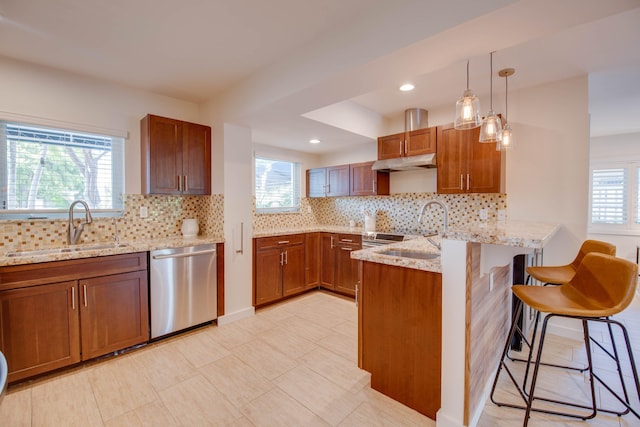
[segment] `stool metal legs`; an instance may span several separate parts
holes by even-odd
[[[540,335],[536,358],[532,361],[537,329],[537,317],[531,344],[526,339],[522,331],[514,321],[512,325],[503,350],[502,357],[493,384],[490,397],[492,402],[499,406],[503,406],[526,410],[523,426],[526,427],[532,411],[583,419],[594,418],[598,411],[616,414],[620,416],[630,412],[640,419],[640,414],[630,406],[630,401],[623,375],[618,351],[612,329],[612,325],[617,325],[622,331],[633,376],[636,392],[640,402],[640,384],[627,330],[620,322],[607,318],[588,318],[549,314],[544,319]],[[583,329],[583,336],[586,350],[589,375],[591,406],[535,396],[535,388],[538,376],[540,365],[561,367],[563,366],[546,364],[541,362],[543,348],[549,320],[554,317],[563,317],[574,318],[582,321]],[[623,397],[617,393],[594,371],[593,366],[591,346],[592,341],[597,345],[610,357],[615,361],[622,389]],[[523,341],[530,347],[522,385],[518,381],[506,363],[512,339],[516,332],[523,336]],[[515,386],[525,405],[517,405],[512,403],[496,401],[494,395],[502,368],[506,372]],[[611,393],[617,400],[625,406],[625,411],[599,408],[596,403],[595,390],[595,381],[597,381]],[[612,352],[608,351],[604,346],[591,338],[589,331],[589,322],[601,322],[607,324],[612,345]],[[569,413],[533,407],[533,400],[538,400],[567,406],[590,410],[590,413],[583,414]],[[529,374],[529,368],[533,362],[533,370],[529,389],[527,392],[527,381]],[[523,309],[523,303],[518,299],[515,312],[517,316]]]

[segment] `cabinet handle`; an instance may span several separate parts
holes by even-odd
[[[355,302],[357,308],[359,304],[359,289],[360,281],[358,280],[355,285]]]
[[[241,222],[240,227],[240,249],[239,249],[234,252],[238,253],[243,254],[243,246],[244,242],[243,233],[243,222]]]
[[[188,191],[188,187],[187,176],[185,176],[187,175],[183,176],[183,188],[185,192]]]
[[[347,242],[351,243],[354,241],[351,239],[342,239],[339,241],[343,242]]]
[[[181,177],[179,176],[177,176],[178,191],[182,191],[181,186]]]
[[[464,190],[463,183],[463,174],[460,174],[460,190]]]
[[[288,251],[285,251],[284,254],[284,263],[285,265],[288,264]]]
[[[403,152],[403,146],[404,142],[405,141],[401,140],[399,142],[399,155],[402,156]]]
[[[330,239],[330,243],[331,241],[330,247],[333,249],[335,247],[334,242],[334,236],[331,236]]]
[[[87,289],[86,285],[83,285],[84,302],[84,306],[87,307]]]
[[[374,178],[372,182],[372,191],[375,195],[376,191],[376,179]],[[375,177],[375,173],[374,171],[374,175]]]
[[[283,266],[284,262],[284,254],[282,251],[280,254],[280,265]]]
[[[408,153],[408,140],[405,140],[404,147],[404,155],[406,156]]]
[[[467,190],[470,190],[470,174],[467,174]]]
[[[348,251],[352,251],[354,249],[347,247],[341,247],[342,250]]]
[[[75,284],[71,289],[72,308],[73,311],[74,309],[74,312],[76,308],[75,303]]]
[[[279,246],[281,244],[287,244],[290,242],[287,240],[285,241],[278,241]]]

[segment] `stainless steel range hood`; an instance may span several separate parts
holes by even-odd
[[[376,161],[372,166],[372,170],[385,171],[394,171],[417,170],[427,168],[436,168],[436,154],[426,154],[414,156],[396,158]],[[411,132],[411,131],[428,127],[427,123],[428,111],[421,109],[414,108],[405,110],[405,132]]]
[[[394,171],[417,170],[427,168],[436,168],[436,153],[428,154],[415,156],[381,160],[375,162],[372,166],[372,170],[389,171]]]

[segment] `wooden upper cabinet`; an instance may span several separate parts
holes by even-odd
[[[365,163],[350,164],[350,196],[356,196],[379,195],[389,195],[390,193],[389,173],[387,172],[373,171],[371,168],[374,162],[363,162]]]
[[[327,183],[327,190],[326,195],[331,197],[336,196],[349,196],[349,177],[350,179],[349,164],[345,165],[326,167]]]
[[[414,156],[418,155],[436,153],[436,139],[437,134],[436,127],[432,127],[380,137],[378,139],[378,160],[390,159],[394,158]]]
[[[308,169],[306,172],[306,193],[307,197],[326,197],[327,187],[326,168],[315,168],[313,169]]]
[[[378,139],[378,160],[381,160],[402,157],[404,152],[405,136],[405,132],[402,133],[380,137]]]
[[[141,120],[142,193],[147,194],[175,194],[200,195],[211,194],[211,128],[206,126],[158,116],[148,115]]]
[[[495,143],[479,143],[480,128],[465,130],[455,130],[452,124],[442,126],[438,126],[437,135],[437,192],[441,194],[480,193],[499,193],[501,189],[502,152],[496,150]]]

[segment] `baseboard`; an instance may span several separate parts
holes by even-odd
[[[232,323],[239,320],[255,315],[255,307],[250,307],[248,308],[231,313],[229,313],[219,317],[217,320],[217,325],[221,326]]]

